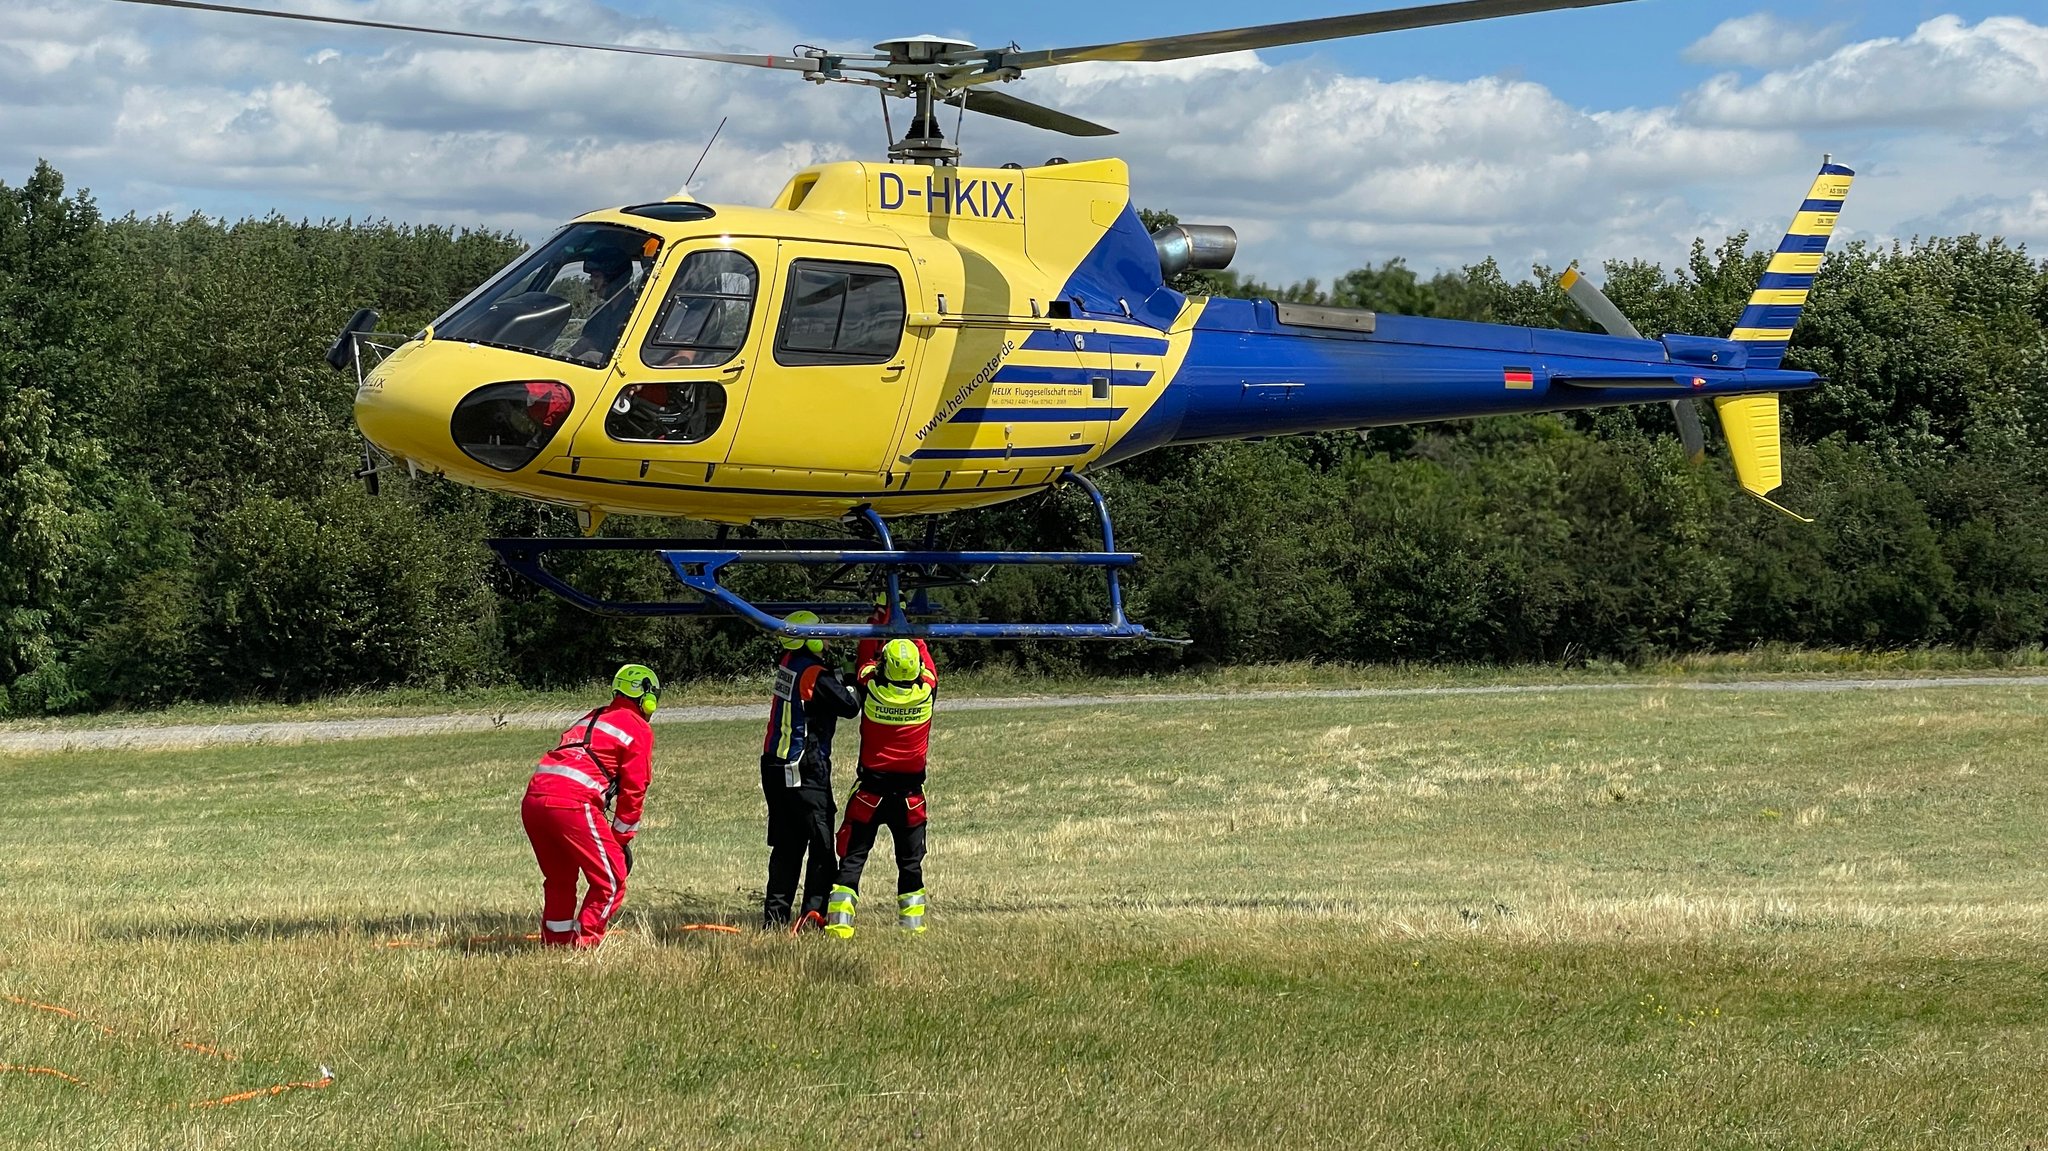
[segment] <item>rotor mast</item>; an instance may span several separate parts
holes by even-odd
[[[895,94],[915,100],[915,108],[906,134],[889,145],[888,158],[893,162],[932,165],[957,165],[961,155],[958,145],[945,139],[937,116],[943,97],[940,80],[961,70],[957,63],[962,57],[972,58],[979,50],[971,43],[938,36],[924,35],[884,41],[873,46],[878,53],[887,53],[888,63],[882,74],[894,80]]]

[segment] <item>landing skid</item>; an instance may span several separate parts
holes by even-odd
[[[1094,506],[1102,535],[1102,551],[954,551],[931,548],[898,549],[884,519],[868,506],[848,519],[869,531],[869,538],[828,540],[645,540],[618,538],[545,538],[495,539],[487,541],[511,570],[578,607],[600,614],[625,617],[739,617],[770,633],[797,638],[850,639],[913,636],[934,639],[1160,639],[1124,615],[1120,573],[1137,562],[1139,554],[1117,551],[1106,503],[1099,489],[1083,475],[1069,471],[1061,480],[1082,489]],[[1050,565],[1102,568],[1108,590],[1107,621],[1086,623],[974,622],[917,618],[939,614],[927,597],[931,589],[977,585],[997,566]],[[619,601],[597,598],[575,587],[544,567],[549,554],[588,551],[651,552],[659,556],[696,599],[651,601]],[[752,563],[829,569],[825,591],[857,594],[885,591],[892,606],[891,619],[878,625],[865,621],[874,612],[872,599],[754,602],[722,582],[728,571]],[[818,614],[822,622],[791,624],[786,617],[802,609]],[[861,616],[862,623],[830,622],[832,616]]]

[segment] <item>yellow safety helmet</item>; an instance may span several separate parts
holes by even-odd
[[[906,637],[889,640],[883,647],[881,657],[881,675],[889,682],[907,685],[917,683],[923,673],[923,661],[915,643]]]
[[[817,638],[806,638],[786,635],[781,637],[782,646],[787,650],[792,651],[807,648],[814,655],[822,655],[824,640]],[[797,610],[788,615],[784,622],[789,625],[807,625],[821,622],[819,616],[808,610]]]
[[[615,675],[613,682],[615,693],[626,698],[638,700],[643,714],[651,719],[658,707],[658,698],[661,688],[658,676],[648,667],[638,664],[628,664],[621,667]]]

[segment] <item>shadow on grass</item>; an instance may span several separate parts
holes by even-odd
[[[252,943],[256,942],[362,938],[370,947],[390,950],[419,949],[453,950],[468,953],[501,953],[540,948],[538,906],[532,912],[474,911],[449,914],[410,914],[364,917],[343,915],[246,917],[199,923],[166,918],[103,924],[92,932],[96,939],[117,942],[154,941]],[[629,891],[629,904],[621,911],[644,924],[650,936],[660,945],[691,944],[731,937],[732,932],[707,928],[753,930],[748,921],[692,893]]]

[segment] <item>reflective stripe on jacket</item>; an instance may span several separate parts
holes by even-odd
[[[638,830],[650,777],[654,735],[637,702],[616,695],[611,703],[587,715],[563,732],[557,747],[543,755],[529,783],[529,791],[581,799],[601,806],[615,797],[612,824],[614,832],[626,838]]]

